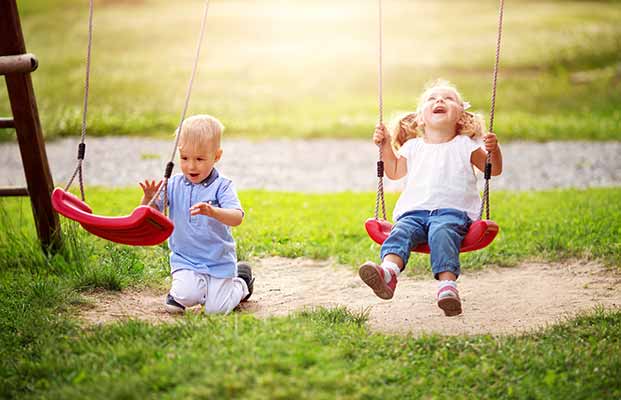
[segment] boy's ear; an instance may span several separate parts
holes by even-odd
[[[222,155],[223,151],[223,149],[221,148],[219,149],[218,149],[215,155],[215,162],[218,162],[220,159]]]

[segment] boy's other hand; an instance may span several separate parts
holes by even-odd
[[[138,182],[141,187],[144,193],[144,198],[150,201],[155,195],[159,189],[162,183],[161,179],[157,184],[155,180],[148,181],[150,180],[146,180],[143,182]]]
[[[215,207],[207,203],[203,202],[200,202],[190,207],[190,213],[192,216],[200,214],[205,215],[210,217],[214,217],[215,213]]]

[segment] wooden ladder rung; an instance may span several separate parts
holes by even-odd
[[[6,197],[25,196],[29,196],[29,193],[27,188],[1,188],[0,186],[0,197]]]
[[[6,75],[14,73],[28,73],[32,72],[37,69],[38,65],[37,59],[35,55],[30,53],[25,54],[4,56],[0,56],[0,75]]]
[[[11,118],[0,118],[0,129],[6,129],[15,128],[15,123],[13,119]]]

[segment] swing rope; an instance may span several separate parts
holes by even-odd
[[[497,78],[499,66],[501,43],[503,16],[504,4],[504,0],[500,0],[499,11],[499,15],[496,46],[495,61],[493,75],[491,103],[489,125],[489,131],[493,133],[494,129],[493,125],[494,121],[496,95],[497,83]],[[492,167],[491,162],[491,153],[488,152],[487,155],[484,175],[485,179],[484,191],[481,204],[479,219],[482,219],[483,211],[485,208],[486,214],[486,219],[490,220],[489,188]]]
[[[152,206],[157,198],[159,197],[162,191],[164,192],[163,203],[163,213],[167,215],[167,186],[174,167],[174,160],[179,142],[183,124],[187,111],[194,81],[200,57],[201,48],[204,37],[204,33],[209,5],[209,0],[206,0],[203,14],[201,22],[200,32],[195,55],[192,71],[187,90],[179,126],[176,132],[174,145],[170,159],[166,166],[164,177],[162,183],[155,194],[147,205]]]
[[[493,132],[498,70],[499,66],[501,43],[503,14],[504,8],[504,0],[500,0],[499,11],[499,16],[496,46],[495,61],[493,75],[489,130]],[[382,37],[383,26],[382,9],[382,0],[378,0],[379,30],[378,78],[379,124],[383,123],[383,97],[382,66],[383,62],[382,57],[383,38]],[[384,170],[384,164],[382,160],[382,147],[380,144],[379,149],[379,159],[377,164],[378,187],[377,191],[375,211],[375,219],[379,220],[379,209],[382,209],[383,220],[386,220],[386,213],[383,182]],[[490,220],[489,184],[491,177],[491,154],[487,153],[486,158],[486,162],[484,174],[485,182],[479,218],[482,220],[483,210],[486,209],[486,219]]]
[[[378,101],[379,123],[383,124],[383,80],[382,82],[383,60],[382,37],[383,33],[382,12],[382,0],[378,0],[379,30],[378,43],[379,41],[378,54]],[[376,221],[379,217],[379,210],[381,206],[382,218],[386,221],[386,212],[383,183],[384,169],[384,164],[382,160],[382,147],[380,144],[379,149],[379,160],[377,163],[377,168],[378,186],[376,198],[375,216]]]
[[[77,176],[79,181],[81,197],[82,201],[85,201],[85,197],[83,175],[83,164],[86,146],[85,141],[87,130],[87,120],[88,102],[90,82],[90,75],[93,29],[94,0],[89,0],[88,40],[86,62],[86,71],[81,128],[81,138],[78,147],[77,165],[64,190],[68,191]],[[185,99],[178,130],[177,131],[173,150],[165,171],[163,183],[158,190],[156,194],[147,205],[151,206],[156,198],[160,195],[161,191],[167,187],[168,180],[171,176],[174,165],[174,160],[179,140],[179,136],[187,111],[200,56],[201,45],[203,41],[209,2],[210,1],[206,0],[204,11],[201,23],[200,34],[197,47],[192,71]],[[164,190],[164,213],[166,213],[167,205],[166,190]]]
[[[90,0],[89,5],[88,38],[86,62],[86,72],[83,105],[83,109],[81,127],[81,139],[78,148],[77,165],[64,190],[67,192],[78,174],[82,202],[85,201],[85,196],[83,178],[83,162],[85,155],[85,149],[86,147],[85,140],[87,128],[87,119],[88,101],[90,78],[91,50],[92,46],[93,19],[94,0]]]

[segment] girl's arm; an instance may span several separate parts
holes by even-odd
[[[491,175],[496,176],[501,175],[503,167],[502,155],[500,147],[499,147],[496,135],[492,133],[488,133],[482,138],[484,139],[485,151],[480,148],[472,152],[471,157],[471,163],[477,167],[480,171],[484,172],[487,155],[486,150],[491,156],[491,162],[492,166]]]
[[[407,173],[407,158],[396,155],[391,144],[391,138],[386,128],[383,124],[377,124],[373,137],[374,143],[382,148],[382,159],[384,162],[384,171],[387,177],[394,180],[404,177]]]
[[[200,202],[190,207],[190,214],[195,215],[202,214],[214,218],[220,222],[226,225],[231,226],[237,226],[241,224],[243,220],[243,214],[241,210],[237,209],[229,209],[216,207],[204,202]]]

